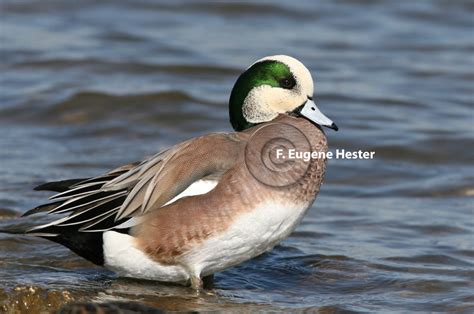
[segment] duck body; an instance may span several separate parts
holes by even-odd
[[[23,216],[45,213],[51,216],[60,215],[60,219],[24,230],[12,228],[0,231],[41,237],[61,244],[93,263],[107,267],[122,276],[170,282],[189,283],[195,288],[203,287],[201,278],[248,260],[269,250],[291,234],[315,199],[321,185],[325,171],[325,158],[303,160],[289,158],[288,151],[327,153],[327,139],[321,127],[325,126],[337,130],[337,126],[320,112],[313,100],[313,83],[310,72],[296,59],[286,56],[270,56],[257,61],[238,78],[229,100],[230,121],[236,132],[209,134],[180,143],[142,161],[124,165],[96,177],[52,182],[41,185],[34,189],[60,192],[50,197],[51,202],[26,211]]]
[[[199,195],[182,197],[170,204],[148,214],[141,218],[141,222],[131,229],[131,235],[126,235],[113,231],[104,232],[104,248],[105,266],[124,276],[165,281],[187,281],[194,277],[203,277],[236,265],[270,250],[293,232],[314,200],[319,190],[325,170],[325,159],[309,160],[307,172],[295,183],[284,187],[267,186],[254,177],[245,164],[245,150],[240,150],[234,165],[224,174],[220,182],[210,189],[214,183],[196,182],[204,187]],[[303,132],[310,141],[313,150],[327,152],[327,139],[320,129],[304,119],[282,116],[275,122],[293,125]],[[259,141],[258,134],[259,129],[267,125],[263,124],[246,131],[238,136],[241,141]],[[147,265],[147,272],[135,266],[141,264]],[[277,124],[273,131],[279,131]]]

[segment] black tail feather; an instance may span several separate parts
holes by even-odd
[[[46,183],[33,188],[38,191],[55,191],[63,194],[57,195],[58,200],[36,207],[25,212],[22,216],[27,216],[39,213],[58,214],[68,214],[48,224],[37,226],[13,226],[0,229],[0,233],[6,233],[41,237],[65,246],[78,255],[98,265],[104,265],[103,244],[103,233],[107,230],[111,229],[127,220],[127,218],[115,222],[114,210],[120,207],[126,198],[127,190],[104,191],[100,189],[105,181],[111,180],[128,170],[117,169],[117,171],[99,177],[65,180]],[[129,228],[120,228],[113,231],[129,234]]]
[[[37,231],[29,232],[30,227],[22,226],[11,226],[0,229],[0,233],[20,235],[35,236],[43,238],[60,244],[68,248],[75,253],[97,265],[102,265],[104,264],[102,232],[81,232],[73,228],[64,228],[53,226],[41,229]]]
[[[72,186],[80,182],[91,179],[89,178],[81,178],[77,179],[73,179],[57,181],[49,182],[39,185],[34,188],[34,190],[39,191],[47,191],[62,192],[66,191]]]
[[[39,236],[51,241],[58,243],[68,248],[75,253],[80,256],[88,260],[97,265],[104,265],[103,245],[103,241],[102,232],[90,233],[79,232],[74,230],[66,231],[63,229],[60,234],[58,234],[55,236]]]
[[[21,215],[23,217],[31,215],[42,212],[48,212],[52,210],[58,206],[62,203],[64,202],[60,201],[56,201],[58,202],[54,202],[46,204],[41,205],[27,211]]]
[[[8,226],[6,227],[2,227],[4,228],[0,229],[0,233],[10,234],[23,235],[24,235],[28,228],[29,227],[15,226]]]

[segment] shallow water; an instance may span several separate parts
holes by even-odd
[[[340,126],[340,132],[327,131],[331,149],[375,150],[375,160],[329,160],[325,182],[315,204],[295,233],[272,252],[216,275],[214,289],[198,295],[184,287],[115,278],[114,274],[89,264],[60,246],[40,239],[0,235],[0,311],[25,312],[52,311],[69,302],[135,302],[148,307],[181,311],[319,311],[324,314],[342,310],[357,312],[474,311],[474,252],[473,159],[474,5],[472,1],[377,1],[362,0],[330,1],[215,3],[170,1],[159,4],[143,1],[102,2],[84,1],[77,3],[2,0],[0,6],[0,162],[0,228],[17,222],[16,216],[45,200],[49,193],[31,191],[34,186],[49,180],[97,175],[120,164],[136,160],[182,140],[209,132],[230,130],[226,104],[233,82],[242,70],[259,57],[272,54],[291,54],[304,62],[316,78],[316,97],[321,109]]]

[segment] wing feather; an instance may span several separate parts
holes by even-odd
[[[79,185],[66,191],[54,195],[49,198],[51,200],[58,199],[62,199],[75,197],[87,194],[92,191],[97,190],[101,186],[107,181],[95,181],[97,182],[92,182]]]
[[[229,169],[233,166],[238,159],[246,142],[244,137],[240,135],[223,133],[209,135],[193,139],[174,146],[140,162],[135,162],[113,169],[100,176],[91,178],[60,181],[60,185],[51,185],[61,192],[49,198],[55,202],[39,206],[26,212],[24,216],[42,212],[67,215],[46,224],[32,228],[29,232],[39,233],[53,230],[57,232],[63,228],[72,229],[83,232],[99,232],[115,228],[120,228],[128,219],[139,216],[147,212],[161,207],[171,201],[193,183],[205,177],[212,177],[217,180]]]

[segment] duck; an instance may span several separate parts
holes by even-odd
[[[47,203],[26,211],[21,219],[36,216],[54,217],[44,224],[1,231],[44,238],[64,246],[85,259],[115,272],[118,276],[188,285],[196,290],[203,289],[203,279],[269,251],[292,233],[313,203],[320,189],[326,169],[326,158],[299,160],[288,158],[288,149],[323,153],[328,151],[327,139],[322,127],[338,130],[337,125],[320,111],[313,99],[314,85],[310,71],[297,59],[284,55],[273,55],[257,60],[240,75],[232,89],[229,100],[229,116],[234,132],[211,133],[184,141],[143,160],[118,167],[95,177],[54,181],[39,185],[34,189],[56,192]]]

